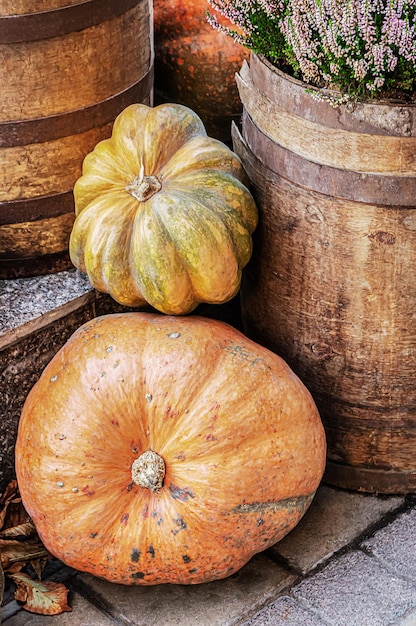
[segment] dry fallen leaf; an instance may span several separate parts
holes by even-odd
[[[32,537],[36,536],[36,530],[34,525],[32,521],[28,521],[18,525],[6,528],[4,530],[0,530],[0,539],[7,539],[19,541],[22,537],[26,539]]]
[[[4,592],[4,574],[16,584],[15,599],[24,603],[23,608],[31,612],[46,615],[54,615],[71,610],[67,603],[68,589],[61,583],[48,582],[40,580],[44,569],[48,560],[49,554],[38,537],[35,527],[30,517],[24,508],[18,490],[17,480],[10,482],[5,491],[0,497],[0,606]],[[39,580],[34,580],[27,574],[21,571],[29,563]]]
[[[1,558],[0,562],[6,574],[9,571],[11,566],[19,562],[25,565],[34,559],[37,559],[49,554],[48,553],[41,543],[34,544],[30,543],[23,543],[20,545],[14,545],[2,546],[0,543],[1,553]]]
[[[18,490],[17,481],[13,479],[7,486],[4,492],[0,497],[0,529],[8,529],[6,528],[17,526],[30,520],[28,513],[24,509]]]
[[[33,580],[31,577],[24,573],[17,573],[10,576],[16,584],[17,588],[14,596],[17,601],[24,603],[23,608],[31,612],[46,615],[56,615],[65,611],[72,611],[67,602],[67,598],[69,590],[61,583],[38,581]]]
[[[0,608],[1,606],[3,601],[5,586],[5,581],[4,576],[3,569],[0,562]],[[1,607],[0,609],[0,622],[1,620]],[[0,557],[1,555],[1,550],[0,552]]]
[[[22,522],[28,521],[29,517],[23,507],[22,502],[17,490],[17,480],[12,480],[7,486],[3,494],[0,495],[0,530],[12,526],[16,526]]]
[[[35,527],[32,521],[28,521],[13,527],[9,527],[4,530],[0,531],[0,538],[1,564],[5,572],[9,572],[11,566],[19,562],[25,564],[29,561],[47,556],[48,553],[37,535]]]
[[[41,580],[43,572],[47,564],[49,556],[42,556],[42,557],[31,560],[31,566],[33,569],[38,579]]]
[[[8,570],[4,569],[4,573],[7,577],[11,574],[19,572],[25,567],[26,567],[27,563],[23,561],[18,561],[8,566],[7,569]]]

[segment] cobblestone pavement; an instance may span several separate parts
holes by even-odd
[[[89,575],[71,571],[64,567],[57,570],[54,578],[64,580],[71,590],[72,611],[53,617],[36,616],[23,611],[14,600],[3,608],[3,622],[8,626],[109,626],[113,624],[124,626],[267,626],[276,625],[305,626],[416,626],[416,496],[378,496],[349,492],[321,485],[311,507],[297,527],[278,544],[266,552],[256,556],[239,572],[225,580],[193,586],[162,585],[151,587],[127,587],[104,582]]]

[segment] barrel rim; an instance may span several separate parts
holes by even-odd
[[[320,97],[325,96],[335,99],[341,95],[337,90],[319,88],[304,82],[282,71],[262,55],[252,52],[250,56],[249,69],[251,79],[258,90],[270,99],[284,108],[290,108],[291,113],[332,128],[357,131],[358,125],[361,132],[368,132],[381,135],[395,135],[399,137],[409,137],[416,136],[416,103],[410,103],[385,99],[369,100],[361,99],[354,103],[347,103],[336,107],[328,101],[323,101]],[[394,116],[398,117],[397,123],[394,123]]]
[[[30,13],[0,16],[0,44],[6,44],[28,42],[47,39],[67,35],[72,32],[78,32],[97,25],[105,21],[118,17],[142,2],[146,2],[149,0],[108,0],[104,2],[100,0],[83,0],[85,1],[51,10]]]

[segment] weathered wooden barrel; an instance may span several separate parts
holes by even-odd
[[[242,107],[236,84],[235,77],[244,59],[249,57],[249,51],[222,32],[215,31],[206,20],[206,12],[210,8],[206,0],[154,0],[155,80],[155,103],[178,102],[188,106],[196,112],[203,120],[209,135],[227,143],[231,144],[231,122],[241,117]]]
[[[31,4],[23,0],[3,0],[0,4],[0,80],[1,88],[0,111],[0,278],[6,278],[42,274],[57,271],[71,266],[67,251],[69,237],[74,218],[73,184],[80,175],[83,158],[102,139],[110,136],[113,119],[128,105],[134,102],[150,104],[153,84],[153,36],[151,0],[92,0],[81,2],[70,0],[42,0]]]
[[[416,489],[416,106],[402,103],[364,102],[337,108],[306,91],[304,84],[281,73],[260,56],[252,55],[249,66],[245,63],[237,80],[244,109],[241,135],[236,127],[233,131],[234,147],[250,176],[260,213],[260,223],[254,238],[254,256],[245,271],[241,294],[242,317],[246,334],[282,355],[312,392],[325,425],[328,442],[328,461],[325,479],[330,484],[349,489],[385,493],[405,493]]]

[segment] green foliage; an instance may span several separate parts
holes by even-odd
[[[208,20],[214,28],[227,33],[237,41],[256,52],[265,56],[277,66],[308,83],[318,87],[336,89],[349,99],[383,97],[395,97],[412,101],[416,90],[416,0],[304,0],[208,0],[216,13],[208,13]],[[217,19],[218,14],[225,18],[234,26],[226,27]]]

